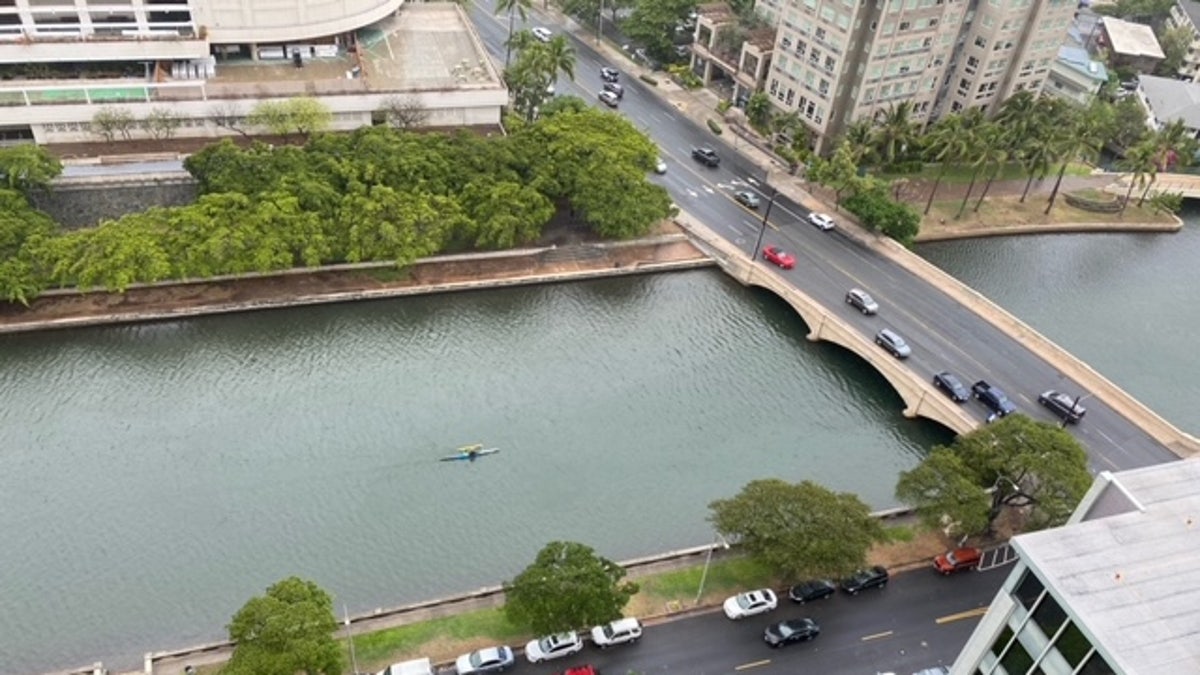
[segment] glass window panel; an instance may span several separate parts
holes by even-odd
[[[1094,653],[1085,663],[1082,668],[1078,671],[1078,675],[1115,675],[1114,670],[1099,653]]]
[[[1038,578],[1030,570],[1026,570],[1020,583],[1013,594],[1016,598],[1026,610],[1031,609],[1043,591],[1044,587]]]
[[[1025,675],[1033,665],[1033,659],[1019,642],[1013,642],[1001,659],[1001,665],[1009,675]]]
[[[1046,636],[1052,637],[1067,619],[1066,614],[1052,596],[1047,593],[1033,613],[1034,620]]]
[[[1057,650],[1067,661],[1072,668],[1078,666],[1091,650],[1093,646],[1072,621],[1066,628],[1056,641],[1054,646]]]

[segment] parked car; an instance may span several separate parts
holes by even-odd
[[[579,652],[583,649],[584,645],[577,633],[570,631],[540,638],[527,643],[525,650],[526,657],[532,663],[537,663],[558,658]]]
[[[663,158],[659,157],[656,161],[655,168],[655,172],[658,174],[665,174],[667,171],[667,164]]]
[[[877,313],[879,306],[867,292],[858,288],[851,288],[846,295],[846,302],[860,311],[865,315],[873,315]]]
[[[820,579],[802,582],[793,586],[789,590],[788,595],[789,599],[796,603],[802,604],[808,602],[831,597],[836,592],[836,586],[832,581]]]
[[[508,646],[498,646],[478,650],[458,657],[455,662],[456,671],[458,675],[471,675],[486,673],[502,672],[515,664],[515,658],[513,652]]]
[[[602,649],[619,644],[636,642],[642,635],[642,625],[637,618],[623,618],[602,626],[592,627],[591,634],[593,643],[602,648]]]
[[[427,658],[420,658],[392,664],[380,671],[375,675],[434,675],[435,671],[431,659]]]
[[[1078,398],[1053,390],[1048,390],[1039,395],[1038,402],[1056,415],[1066,423],[1076,424],[1082,420],[1086,413],[1086,409],[1078,403]]]
[[[816,622],[809,618],[782,621],[771,625],[764,631],[764,641],[773,648],[779,648],[795,642],[812,640],[820,634],[820,627]]]
[[[943,575],[947,575],[959,571],[973,569],[978,566],[981,560],[982,553],[980,549],[972,547],[962,547],[947,552],[936,557],[933,562],[935,569]]]
[[[760,200],[758,196],[752,192],[748,191],[739,191],[734,194],[734,200],[750,209],[757,209],[760,204]]]
[[[535,38],[541,42],[546,43],[550,42],[553,35],[551,31],[544,27],[533,27],[530,31]]]
[[[723,604],[724,613],[729,619],[736,620],[768,612],[774,610],[777,606],[777,599],[773,591],[769,589],[762,589],[745,592],[729,598]]]
[[[795,257],[791,254],[783,250],[777,246],[771,245],[763,248],[763,258],[785,270],[793,269],[795,265]]]
[[[599,92],[598,97],[599,100],[610,108],[616,108],[619,104],[619,99],[614,93],[605,90]]]
[[[694,159],[710,167],[715,167],[719,165],[720,159],[716,152],[710,147],[705,146],[701,147],[693,148],[691,154]]]
[[[828,214],[813,212],[808,215],[808,222],[823,231],[829,231],[835,229],[835,222]]]
[[[881,566],[875,566],[870,568],[859,570],[841,582],[842,590],[852,595],[856,595],[863,590],[876,587],[881,588],[885,587],[889,579],[889,575],[886,569]]]
[[[934,386],[943,392],[953,400],[960,403],[967,401],[970,395],[968,390],[958,377],[948,371],[944,371],[934,375],[933,380]]]
[[[904,359],[911,355],[911,349],[904,339],[897,333],[892,330],[887,328],[883,328],[875,335],[875,342],[889,352],[895,357],[899,359]]]
[[[610,82],[614,83],[619,81],[620,72],[615,69],[610,67],[602,67],[600,70],[601,79],[605,82]]]
[[[619,99],[623,99],[623,95],[624,91],[623,86],[615,82],[604,82],[602,88],[605,91],[611,92]]]

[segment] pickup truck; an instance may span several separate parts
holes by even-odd
[[[692,157],[696,160],[710,167],[714,167],[718,166],[720,162],[720,158],[712,148],[706,147],[697,147],[692,149]]]
[[[991,410],[996,417],[1003,417],[1015,412],[1016,408],[1003,391],[981,379],[972,385],[972,392],[973,396]]]

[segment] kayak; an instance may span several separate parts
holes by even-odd
[[[438,461],[469,461],[473,459],[501,452],[499,448],[485,448],[481,445],[476,446],[467,446],[461,449],[456,453],[443,457]]]

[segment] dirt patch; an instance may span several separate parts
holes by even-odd
[[[1049,214],[1045,214],[1045,199],[1031,199],[1022,204],[1018,198],[989,198],[978,211],[974,211],[974,202],[968,202],[965,212],[959,217],[961,201],[940,201],[934,203],[929,214],[923,218],[920,226],[922,237],[938,238],[948,234],[969,235],[980,235],[999,232],[1016,227],[1044,226],[1049,230],[1056,230],[1069,224],[1088,225],[1090,229],[1104,229],[1105,224],[1114,229],[1130,229],[1152,224],[1173,226],[1179,221],[1171,215],[1158,213],[1132,205],[1122,214],[1097,213],[1076,208],[1059,199]]]

